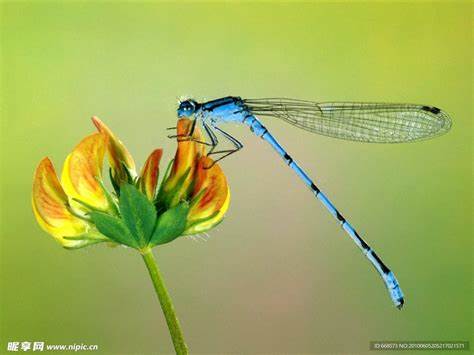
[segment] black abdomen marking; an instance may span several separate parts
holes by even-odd
[[[378,262],[381,267],[382,271],[386,274],[387,274],[391,271],[390,270],[381,260],[376,253],[372,250],[370,252],[372,255]]]
[[[320,192],[320,191],[318,187],[312,182],[311,184],[311,188],[316,194],[317,196]]]

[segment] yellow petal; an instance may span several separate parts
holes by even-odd
[[[155,149],[150,155],[146,161],[144,165],[140,174],[139,182],[140,190],[146,194],[149,200],[154,200],[155,196],[159,173],[159,163],[163,153],[162,149]]]
[[[188,175],[184,181],[179,191],[173,191],[174,195],[172,199],[171,207],[175,205],[180,201],[188,198],[196,170],[198,159],[205,153],[205,147],[203,144],[192,141],[186,136],[189,134],[192,127],[192,120],[184,118],[177,121],[177,136],[178,145],[170,175],[164,183],[163,187],[164,193],[171,191],[186,173],[189,171]],[[200,129],[196,126],[193,133],[193,139],[202,141],[203,139]]]
[[[107,209],[109,204],[105,195],[99,183],[102,178],[102,173],[103,161],[107,142],[107,138],[102,133],[95,133],[83,139],[66,158],[62,172],[61,179],[62,186],[69,197],[78,199],[96,208],[103,210]]]
[[[32,205],[35,216],[40,226],[64,246],[69,247],[74,247],[80,241],[67,240],[62,237],[66,236],[76,236],[85,232],[88,227],[87,223],[72,214],[67,208],[68,202],[68,198],[60,184],[51,161],[45,157],[39,164],[35,172],[34,176],[32,194]]]
[[[129,179],[127,177],[129,173],[132,177],[136,177],[135,164],[133,158],[125,146],[112,132],[100,119],[94,116],[92,120],[98,131],[104,134],[108,139],[108,144],[107,149],[109,161],[112,170],[112,174],[117,183],[118,184]],[[123,165],[127,168],[128,172],[125,169]]]
[[[229,206],[230,200],[230,192],[225,175],[219,165],[214,164],[211,158],[202,156],[199,160],[197,167],[194,185],[193,197],[200,196],[198,202],[192,206],[188,214],[188,227],[184,234],[193,234],[205,231],[213,227],[222,220]],[[213,166],[207,169],[209,166]]]

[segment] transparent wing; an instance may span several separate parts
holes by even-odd
[[[435,107],[413,104],[362,103],[350,102],[317,103],[309,101],[280,98],[268,98],[266,99],[248,99],[243,102],[252,114],[275,117],[279,118],[293,125],[314,133],[347,140],[381,143],[395,143],[422,140],[446,133],[451,127],[451,119],[445,112]]]

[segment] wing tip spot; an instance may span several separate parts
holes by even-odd
[[[438,114],[441,112],[441,109],[438,108],[433,106],[424,106],[423,105],[422,110],[430,112],[437,115]]]

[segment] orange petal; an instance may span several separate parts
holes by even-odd
[[[32,194],[32,205],[35,216],[40,226],[47,232],[55,237],[63,246],[69,247],[73,247],[80,241],[67,240],[62,237],[67,236],[75,236],[84,233],[88,227],[87,223],[72,214],[67,208],[68,202],[68,198],[60,184],[51,161],[45,157],[39,164],[35,172],[34,176]]]
[[[205,153],[205,147],[203,144],[195,142],[187,138],[192,128],[193,121],[189,119],[179,119],[177,123],[178,146],[173,165],[171,175],[179,177],[183,175],[189,167],[193,168],[196,164],[196,159]],[[203,141],[203,137],[198,126],[195,126],[192,138],[199,141]]]
[[[205,188],[205,191],[196,204],[192,206],[188,214],[188,223],[189,227],[184,234],[193,234],[202,232],[211,228],[222,220],[229,206],[230,200],[230,193],[226,178],[221,168],[217,164],[208,169],[204,168],[210,166],[214,163],[211,158],[202,156],[199,160],[196,173],[193,197],[198,196]]]
[[[182,178],[185,173],[189,170],[189,174],[186,178],[180,190],[175,192],[172,205],[178,204],[180,200],[188,198],[189,193],[196,171],[197,161],[205,153],[205,147],[203,144],[192,141],[186,138],[192,127],[192,120],[184,118],[178,120],[177,125],[178,145],[170,175],[164,183],[163,189],[165,192],[169,191],[175,187],[178,181]],[[203,137],[198,126],[196,126],[193,133],[193,139],[202,141]]]
[[[102,178],[102,172],[103,162],[107,141],[106,137],[100,133],[95,133],[83,139],[66,158],[62,172],[61,179],[62,186],[69,197],[78,199],[96,208],[103,210],[107,209],[108,205],[107,199],[99,183]]]
[[[155,149],[150,155],[146,161],[141,171],[139,180],[139,184],[141,191],[145,193],[150,200],[153,200],[155,197],[158,180],[159,172],[159,163],[163,153],[162,149]]]
[[[135,164],[133,158],[125,146],[112,132],[100,119],[94,116],[92,120],[98,131],[104,134],[108,139],[108,144],[107,148],[109,163],[112,169],[114,179],[116,179],[118,184],[123,181],[127,181],[128,174],[132,175],[132,177],[136,177]],[[128,173],[125,169],[123,165],[128,169]]]

